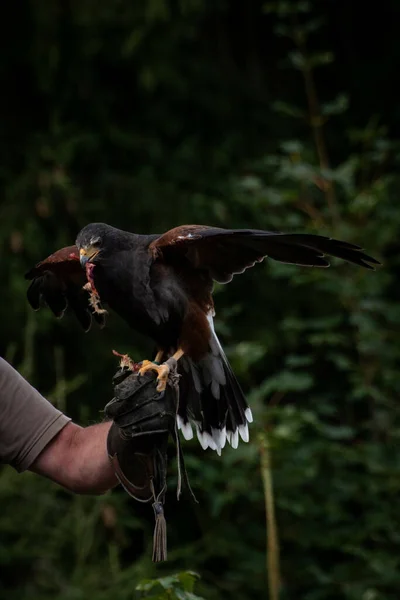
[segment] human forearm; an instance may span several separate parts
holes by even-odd
[[[84,494],[96,494],[104,492],[117,484],[116,478],[107,456],[106,443],[110,423],[102,423],[83,428],[74,423],[68,423],[63,429],[42,452],[31,466],[31,470],[47,477],[73,492]]]

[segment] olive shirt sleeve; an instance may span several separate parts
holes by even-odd
[[[13,466],[17,471],[21,472],[29,468],[40,453],[55,436],[70,420],[50,403],[17,372],[13,367],[0,357],[0,462]]]

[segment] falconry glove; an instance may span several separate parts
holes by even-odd
[[[179,399],[178,376],[176,372],[176,362],[171,358],[172,367],[165,392],[157,392],[157,385],[154,372],[149,372],[141,376],[127,367],[119,368],[113,379],[114,397],[106,406],[104,410],[107,417],[114,420],[108,435],[107,444],[108,454],[118,479],[128,494],[136,500],[142,502],[152,502],[156,520],[153,549],[153,561],[158,562],[166,559],[167,554],[166,541],[166,525],[163,506],[165,500],[167,468],[167,447],[170,433],[177,444],[178,464],[178,497],[180,492],[181,466],[183,459],[176,430],[176,416]],[[182,464],[186,481],[186,472]]]

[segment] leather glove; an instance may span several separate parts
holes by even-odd
[[[113,420],[107,439],[107,450],[116,475],[126,491],[135,499],[142,502],[153,501],[156,523],[154,535],[153,562],[165,560],[167,555],[166,544],[166,526],[163,508],[166,490],[167,458],[167,446],[170,432],[175,437],[176,409],[177,395],[174,386],[167,385],[165,392],[159,393],[156,389],[155,373],[150,371],[141,376],[125,367],[119,369],[113,379],[114,397],[106,406],[104,410],[107,417]]]

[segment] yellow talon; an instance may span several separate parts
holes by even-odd
[[[167,364],[158,365],[148,360],[144,360],[139,371],[139,375],[142,375],[148,371],[153,370],[157,372],[157,383],[158,381],[157,390],[159,393],[165,391],[170,370]]]

